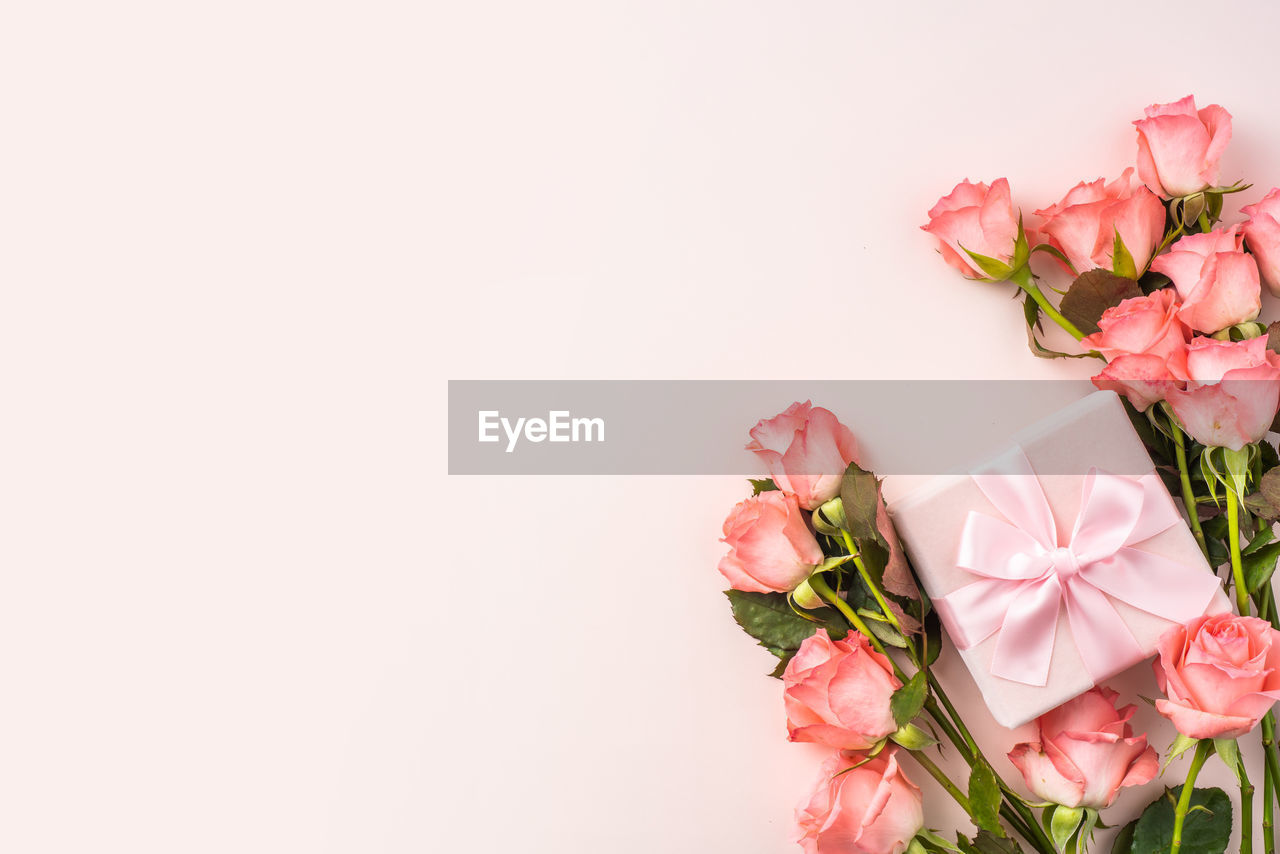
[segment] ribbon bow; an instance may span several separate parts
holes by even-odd
[[[1203,614],[1219,587],[1213,573],[1132,547],[1182,522],[1159,479],[1152,473],[1135,480],[1092,469],[1084,481],[1082,505],[1068,545],[1059,545],[1057,528],[1050,505],[1025,453],[1017,448],[992,468],[1002,472],[971,475],[979,487],[1005,519],[971,511],[962,532],[958,565],[981,578],[936,600],[939,613],[958,648],[968,649],[998,633],[991,671],[994,675],[1037,687],[1047,684],[1061,605],[1065,604],[1072,637],[1089,674],[1096,682],[1117,672],[1117,665],[1139,662],[1145,654],[1108,597],[1179,624]]]

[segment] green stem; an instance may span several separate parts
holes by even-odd
[[[1191,481],[1185,446],[1185,437],[1172,413],[1166,413],[1175,442],[1175,449],[1181,484],[1182,496],[1190,526],[1202,552],[1209,560],[1209,550],[1198,512],[1198,502]]]
[[[1060,313],[1056,307],[1051,304],[1034,280],[1029,268],[1024,266],[1010,275],[1010,281],[1029,294],[1042,310],[1046,314],[1077,341],[1081,340],[1084,336],[1080,330]]]
[[[1241,616],[1249,616],[1249,592],[1244,578],[1240,544],[1240,525],[1238,499],[1234,490],[1228,488],[1226,497],[1228,514],[1229,542],[1232,571],[1235,588],[1236,603]]]
[[[932,760],[922,751],[909,751],[916,762],[928,772],[972,818],[972,809],[968,798]]]
[[[1182,833],[1185,819],[1189,809],[1195,782],[1202,767],[1213,749],[1213,741],[1208,739],[1199,741],[1194,755],[1175,810],[1174,822],[1170,854],[1179,854],[1182,842]]]
[[[908,677],[898,664],[890,657],[879,639],[868,627],[862,617],[842,598],[828,585],[821,574],[815,574],[809,577],[810,586],[820,597],[839,610],[855,629],[867,638],[874,649],[889,660],[898,679],[904,683],[908,681]]]
[[[1264,776],[1264,796],[1262,828],[1263,832],[1263,843],[1266,854],[1274,854],[1275,850],[1274,835],[1274,804],[1276,787],[1269,767]]]
[[[879,608],[890,624],[904,639],[908,656],[917,667],[921,667],[921,662],[908,632],[904,631],[900,622],[879,587],[875,582],[860,555],[855,543],[847,531],[841,531],[844,542],[853,562],[864,582],[876,601]]]
[[[1212,230],[1212,224],[1207,215],[1207,211],[1203,211],[1199,214],[1198,223],[1203,233],[1207,233]]]
[[[1238,769],[1240,785],[1241,815],[1241,831],[1240,854],[1252,854],[1254,785],[1249,781],[1243,757],[1237,745],[1238,763]]]

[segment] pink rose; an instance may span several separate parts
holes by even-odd
[[[1160,689],[1167,697],[1156,702],[1157,711],[1172,721],[1179,732],[1192,738],[1236,738],[1251,731],[1280,695],[1280,635],[1264,619],[1225,614],[1198,618],[1187,625],[1173,628],[1161,638],[1154,668]]]
[[[1280,406],[1280,356],[1268,350],[1265,336],[1232,343],[1204,337],[1196,337],[1183,351],[1169,360],[1169,368],[1178,379],[1187,381],[1186,389],[1169,389],[1165,397],[1187,432],[1202,444],[1239,450],[1246,445],[1260,440],[1267,434]]]
[[[920,790],[904,775],[897,761],[897,748],[892,746],[860,766],[860,757],[837,753],[825,762],[817,785],[807,800],[797,807],[796,816],[801,836],[796,840],[807,854],[902,854],[924,825],[923,803]]]
[[[891,661],[872,649],[867,638],[857,632],[850,632],[844,640],[832,641],[824,629],[820,629],[805,640],[784,671],[784,698],[790,740],[794,742],[812,742],[847,750],[869,750],[898,729],[890,708],[890,699],[901,684],[894,675]]]
[[[1148,296],[1131,298],[1105,311],[1098,323],[1100,331],[1083,339],[1080,344],[1087,349],[1099,350],[1107,360],[1112,360],[1126,354],[1147,354],[1166,359],[1182,348],[1190,338],[1190,332],[1178,316],[1181,306],[1174,291],[1170,289],[1160,289]]]
[[[1231,115],[1219,105],[1211,105],[1197,112],[1193,96],[1188,96],[1174,103],[1151,105],[1145,109],[1146,117],[1134,122],[1138,135],[1138,169],[1141,179],[1153,192],[1168,198],[1183,197],[1217,185],[1220,158],[1231,138]]]
[[[985,279],[988,275],[967,255],[966,250],[1009,264],[1015,254],[1018,232],[1018,215],[1013,206],[1007,179],[999,178],[989,187],[984,183],[972,184],[967,179],[956,186],[951,194],[942,198],[928,213],[929,223],[921,228],[937,238],[940,251],[947,263],[969,277]]]
[[[794,496],[772,489],[738,503],[724,521],[722,541],[730,545],[730,551],[721,560],[718,568],[734,589],[751,592],[788,592],[806,580],[824,559],[822,550],[806,523],[806,515],[799,507]]]
[[[1242,208],[1242,212],[1250,218],[1242,227],[1245,240],[1258,265],[1262,279],[1267,285],[1273,295],[1280,296],[1280,189],[1273,189],[1256,204]]]
[[[1169,370],[1166,360],[1160,357],[1146,354],[1120,355],[1091,380],[1098,389],[1114,391],[1126,397],[1133,406],[1141,412],[1166,398],[1170,390],[1180,388],[1182,384]]]
[[[1184,304],[1178,316],[1192,329],[1209,334],[1258,317],[1261,309],[1261,290],[1258,267],[1253,258],[1241,250],[1242,239],[1237,226],[1185,236],[1174,243],[1170,251],[1152,260],[1151,269],[1171,279]]]
[[[846,467],[856,458],[857,446],[853,434],[827,409],[812,406],[811,401],[793,404],[782,413],[770,419],[760,421],[750,432],[752,440],[746,447],[762,460],[778,488],[796,496],[804,509],[813,510],[838,495]]]
[[[1129,722],[1136,708],[1130,705],[1118,710],[1114,707],[1117,693],[1098,686],[1037,719],[1039,738],[1037,742],[1017,744],[1008,758],[1022,773],[1029,789],[1039,799],[1073,808],[1086,807],[1100,810],[1111,805],[1123,787],[1142,785],[1154,778],[1159,769],[1157,756],[1145,735],[1134,737]]]
[[[1115,236],[1118,232],[1122,242],[1133,259],[1137,274],[1145,270],[1156,248],[1163,238],[1166,212],[1161,200],[1143,186],[1133,188],[1131,167],[1117,180],[1107,185],[1102,178],[1090,183],[1081,182],[1056,204],[1034,213],[1044,220],[1038,231],[1045,242],[1064,253],[1077,274],[1096,268],[1112,269]]]

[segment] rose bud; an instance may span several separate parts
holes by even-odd
[[[949,195],[942,198],[928,213],[929,223],[921,228],[937,238],[939,249],[945,261],[968,277],[991,280],[991,276],[967,253],[972,252],[1012,267],[1018,250],[1019,218],[1012,204],[1008,180],[1000,177],[989,187],[984,183],[973,184],[966,180],[957,185]]]
[[[1251,218],[1241,226],[1245,240],[1258,265],[1262,279],[1273,295],[1280,296],[1280,189],[1273,189],[1256,204],[1242,208],[1242,213]]]
[[[822,550],[806,523],[806,514],[800,509],[794,496],[776,490],[764,492],[738,503],[724,521],[722,541],[730,545],[730,551],[721,560],[718,568],[734,589],[750,592],[789,592],[805,581],[824,558]]]
[[[1242,251],[1238,225],[1183,237],[1174,243],[1170,251],[1152,260],[1151,269],[1170,277],[1183,303],[1179,316],[1192,329],[1209,334],[1258,317],[1261,309],[1261,290],[1258,266],[1251,256]]]
[[[1094,385],[1101,390],[1111,390],[1123,395],[1138,411],[1145,411],[1155,404],[1165,399],[1171,389],[1180,389],[1183,384],[1170,370],[1164,358],[1147,354],[1120,355],[1092,379]]]
[[[1190,331],[1179,318],[1180,304],[1173,289],[1160,289],[1147,296],[1131,298],[1105,311],[1098,323],[1100,331],[1081,340],[1082,347],[1099,351],[1106,359],[1112,360],[1126,354],[1147,354],[1167,359],[1182,348],[1190,338]]]
[[[793,404],[776,417],[758,422],[750,432],[752,440],[746,447],[761,459],[778,488],[797,497],[801,507],[811,511],[835,497],[839,492],[845,469],[856,458],[857,446],[853,434],[827,409],[813,406],[807,401]]]
[[[824,629],[820,629],[805,640],[784,671],[784,697],[789,737],[792,742],[814,742],[838,749],[869,750],[898,730],[890,706],[890,698],[901,685],[888,658],[872,649],[867,638],[857,632],[850,632],[844,640],[833,641]]]
[[[1161,200],[1143,186],[1133,187],[1131,167],[1118,179],[1108,184],[1102,178],[1090,183],[1081,182],[1056,204],[1034,213],[1044,220],[1038,230],[1043,241],[1063,253],[1077,274],[1096,268],[1114,269],[1113,252],[1117,233],[1134,266],[1133,272],[1124,274],[1136,276],[1145,270],[1164,234],[1165,208]]]
[[[1168,199],[1187,196],[1217,185],[1219,172],[1219,160],[1231,137],[1231,115],[1219,105],[1211,105],[1197,112],[1193,96],[1188,96],[1174,103],[1152,105],[1146,108],[1144,118],[1134,122],[1138,136],[1138,171],[1143,182],[1154,192]]]
[[[1018,744],[1007,756],[1021,772],[1030,791],[1039,799],[1073,808],[1084,807],[1100,810],[1110,806],[1124,787],[1142,785],[1154,778],[1159,769],[1157,756],[1144,735],[1135,737],[1129,722],[1135,711],[1133,704],[1116,710],[1117,693],[1098,686],[1037,719],[1038,741]]]
[[[1168,698],[1156,701],[1157,710],[1172,721],[1180,733],[1196,739],[1236,738],[1250,732],[1280,696],[1280,634],[1263,619],[1225,614],[1198,618],[1187,625],[1174,627],[1161,638],[1154,667],[1160,689]]]
[[[921,791],[904,775],[897,761],[897,748],[891,746],[864,764],[859,756],[836,753],[825,762],[814,791],[795,811],[800,836],[797,840],[807,854],[902,854],[925,824]]]
[[[1280,406],[1280,355],[1267,349],[1267,338],[1261,337],[1235,342],[1197,337],[1182,351],[1169,360],[1169,368],[1174,375],[1187,382],[1185,389],[1168,389],[1166,399],[1188,433],[1201,444],[1238,450],[1263,438],[1269,430]]]

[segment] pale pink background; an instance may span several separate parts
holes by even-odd
[[[1080,376],[1088,366],[1032,360],[1007,288],[967,284],[944,268],[916,227],[933,200],[960,179],[1007,176],[1027,209],[1053,201],[1077,179],[1116,174],[1133,159],[1132,120],[1146,103],[1194,92],[1237,116],[1223,176],[1258,182],[1241,204],[1280,182],[1280,116],[1274,105],[1276,10],[1261,2],[1212,13],[1203,3],[962,4],[891,11],[845,2],[255,3],[194,4],[11,3],[0,22],[0,264],[4,298],[0,313],[0,850],[32,852],[473,852],[770,854],[790,850],[791,808],[816,773],[817,752],[787,743],[768,656],[734,628],[719,590],[717,525],[744,485],[731,478],[447,478],[444,382],[450,378],[964,378]],[[955,816],[930,789],[930,823],[950,829]],[[1116,821],[1151,796],[1126,794]],[[972,706],[961,670],[946,680]]]

